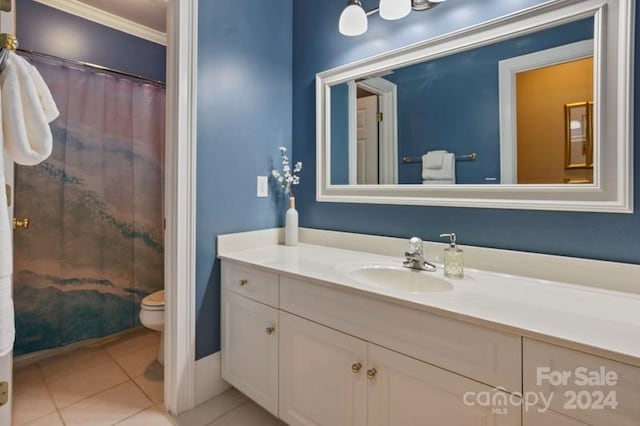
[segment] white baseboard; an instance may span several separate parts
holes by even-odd
[[[195,363],[195,404],[198,405],[220,394],[232,386],[221,378],[221,351],[213,354],[198,360]]]

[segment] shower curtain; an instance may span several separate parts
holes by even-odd
[[[17,167],[15,178],[15,214],[17,218],[30,217],[30,229],[14,231],[14,296],[16,315],[16,340],[14,354],[18,355],[63,346],[86,339],[98,338],[139,325],[138,315],[141,297],[163,288],[163,189],[165,92],[164,88],[137,80],[52,60],[25,56],[40,72],[50,88],[62,116],[51,124],[54,137],[53,155],[37,167]]]

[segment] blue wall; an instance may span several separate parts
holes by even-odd
[[[478,160],[471,162],[457,162],[456,167],[456,182],[460,184],[485,184],[485,178],[496,178],[500,183],[499,61],[571,43],[593,38],[593,17],[580,21],[452,55],[397,70],[384,78],[397,84],[398,90],[398,119],[399,183],[422,183],[422,167],[420,163],[404,164],[400,158],[407,156],[420,156],[428,151],[442,149],[461,155],[477,152]]]
[[[291,146],[292,92],[292,0],[249,0],[241,2],[234,0],[199,0],[198,78],[197,251],[196,279],[197,283],[197,337],[196,354],[199,359],[220,349],[220,265],[216,258],[216,235],[281,226],[284,209],[281,197],[256,198],[256,175],[269,175],[273,166],[280,166],[279,145]]]
[[[165,81],[166,67],[166,50],[164,46],[124,33],[41,4],[31,0],[19,0],[16,7],[16,23],[18,40],[21,48],[48,54],[68,59],[72,59],[96,64],[159,81]]]
[[[429,12],[413,13],[405,19],[393,22],[383,21],[376,16],[370,18],[369,31],[364,36],[350,38],[339,34],[337,26],[339,16],[346,3],[342,0],[328,0],[319,2],[295,2],[293,22],[294,58],[293,85],[293,124],[294,156],[306,164],[297,193],[301,225],[306,227],[401,237],[420,236],[425,239],[436,241],[440,232],[453,231],[459,234],[461,243],[474,245],[625,262],[640,264],[640,211],[632,215],[455,208],[319,203],[315,201],[315,73],[324,70],[443,34],[494,18],[542,2],[538,0],[462,0],[450,1]],[[635,198],[640,200],[640,179],[636,178]],[[635,167],[640,168],[640,149],[635,149]],[[640,89],[640,80],[635,85],[636,99]],[[365,7],[373,7],[373,1],[365,0]]]

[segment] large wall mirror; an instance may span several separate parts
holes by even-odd
[[[318,160],[318,201],[326,201],[620,212],[632,212],[631,108],[633,43],[633,0],[557,0],[443,37],[317,74]]]

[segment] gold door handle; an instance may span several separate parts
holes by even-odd
[[[245,279],[241,279],[243,280],[240,280],[239,285],[243,287],[247,285],[249,281]]]
[[[265,331],[267,335],[271,335],[275,332],[275,328],[274,326],[270,326],[265,329]]]
[[[373,379],[375,378],[377,374],[377,370],[374,368],[367,370],[367,378],[369,379]]]
[[[24,218],[21,220],[14,218],[13,219],[13,223],[14,229],[19,229],[17,228],[24,229],[29,229],[30,223],[30,222],[29,218]]]
[[[355,374],[359,373],[361,371],[362,365],[361,363],[356,363],[351,366],[351,371]]]

